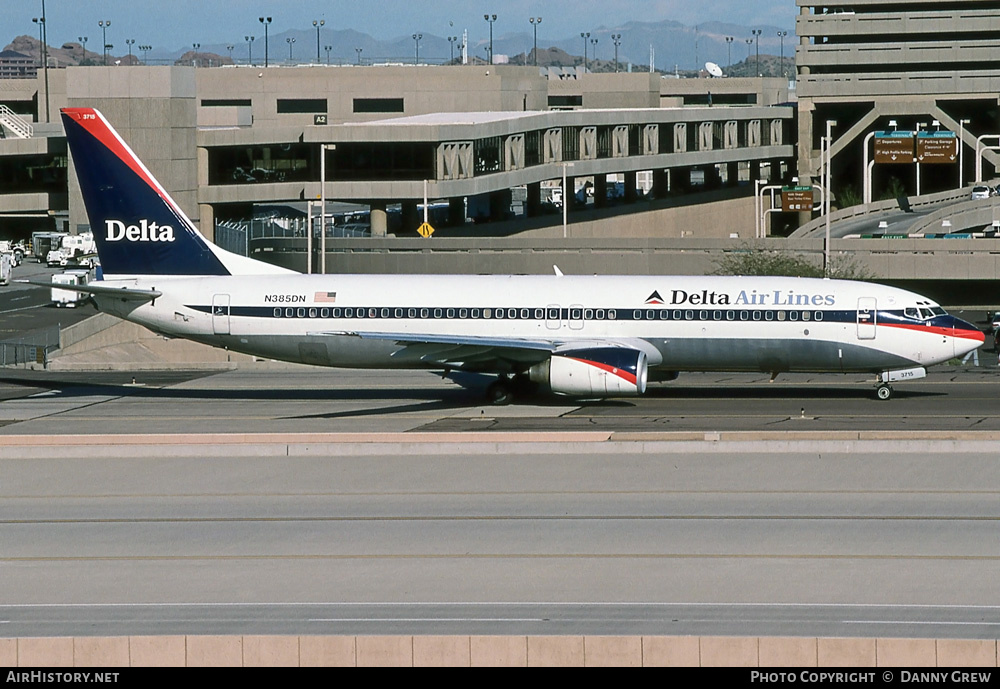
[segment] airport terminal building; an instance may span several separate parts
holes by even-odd
[[[43,78],[0,81],[0,102],[14,117],[3,120],[5,136],[0,142],[0,218],[5,233],[48,225],[76,232],[87,224],[70,170],[57,110],[67,105],[99,108],[195,222],[210,236],[214,228],[247,220],[264,209],[299,207],[322,198],[361,209],[371,235],[413,234],[424,219],[418,208],[426,197],[435,203],[435,226],[450,227],[508,220],[513,202],[521,219],[551,216],[535,223],[558,225],[563,174],[570,190],[586,190],[590,208],[708,190],[732,189],[753,179],[787,177],[793,169],[795,123],[785,79],[675,79],[647,73],[590,74],[505,65],[243,66],[234,67],[94,66],[49,70],[50,93],[45,94]],[[11,126],[18,116],[30,126],[30,136],[18,136]],[[666,229],[673,237],[690,230]]]

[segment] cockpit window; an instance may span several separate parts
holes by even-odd
[[[931,311],[933,315],[946,315],[947,313],[943,308],[939,307],[932,307]]]
[[[904,316],[908,318],[918,319],[920,317],[917,309],[912,307],[904,308]]]
[[[921,308],[920,311],[921,317],[926,320],[931,318],[935,315],[932,310],[928,308]]]

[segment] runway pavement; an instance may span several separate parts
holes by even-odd
[[[0,636],[183,634],[603,634],[848,636],[995,639],[1000,637],[1000,483],[998,367],[939,367],[926,379],[899,386],[894,400],[877,401],[863,376],[808,376],[686,375],[643,398],[586,403],[540,396],[505,407],[482,406],[481,389],[465,389],[429,373],[344,371],[285,366],[226,372],[83,372],[3,371],[0,380]]]
[[[647,396],[588,402],[550,395],[535,395],[504,407],[483,405],[483,382],[467,389],[427,372],[350,371],[294,366],[223,372],[86,372],[0,371],[0,434],[163,433],[309,432],[516,431],[589,431],[624,432],[715,431],[1000,431],[1000,370],[991,357],[982,357],[980,366],[942,366],[931,370],[927,379],[897,384],[895,397],[885,402],[874,398],[873,380],[863,375],[781,375],[773,384],[765,374],[684,374],[676,381],[652,386]]]
[[[0,636],[174,634],[519,634],[829,636],[997,639],[1000,635],[1000,470],[991,441],[572,442],[414,443],[403,448],[396,442],[294,441],[252,441],[243,446],[123,446],[124,438],[66,452],[60,447],[18,453],[5,446],[0,466]]]

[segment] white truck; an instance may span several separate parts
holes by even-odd
[[[23,260],[26,250],[22,242],[14,242],[10,240],[0,240],[0,254],[10,254],[12,261],[12,267],[16,267],[20,265]]]
[[[87,294],[73,290],[61,289],[56,285],[86,285],[89,280],[89,271],[82,269],[75,269],[52,275],[51,301],[58,307],[68,307],[72,308],[84,302],[89,298]]]
[[[96,245],[92,233],[85,233],[77,235],[67,235],[61,238],[59,245],[52,248],[46,255],[46,264],[51,267],[55,266],[64,267],[74,265],[89,268],[94,266],[96,261]]]

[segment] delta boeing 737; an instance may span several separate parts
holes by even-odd
[[[99,111],[87,108],[67,108],[61,113],[102,267],[102,279],[76,289],[92,294],[99,309],[163,334],[267,358],[334,367],[426,369],[486,373],[498,376],[487,392],[491,403],[507,403],[518,389],[539,384],[554,393],[589,398],[641,395],[650,381],[672,380],[681,371],[872,373],[880,400],[892,397],[891,382],[924,377],[926,367],[964,355],[984,343],[983,332],[915,293],[865,282],[783,277],[613,276],[551,276],[305,275],[224,251],[206,240]]]

